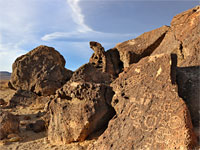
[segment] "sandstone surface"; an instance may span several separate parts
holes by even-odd
[[[151,56],[143,59],[138,63],[131,65],[122,75],[111,84],[115,93],[112,102],[113,106],[117,112],[117,116],[110,121],[107,129],[93,145],[92,143],[88,149],[94,150],[101,149],[108,149],[113,150],[118,149],[122,150],[123,149],[129,150],[134,149],[139,149],[143,150],[150,149],[192,149],[196,144],[196,137],[194,133],[189,112],[186,105],[182,99],[178,96],[176,84],[175,85],[176,77],[176,59],[175,55],[160,54],[162,55]]]

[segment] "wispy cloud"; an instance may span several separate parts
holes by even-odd
[[[73,13],[72,12],[72,17],[75,23],[77,23],[79,25],[78,30],[80,32],[84,32],[93,31],[90,27],[85,24],[84,16],[81,11],[81,9],[79,5],[80,0],[67,0],[68,3],[71,8]]]
[[[112,33],[108,33],[96,31],[94,30],[86,24],[85,19],[85,17],[81,10],[81,8],[79,4],[81,0],[67,0],[67,2],[69,5],[72,11],[72,18],[74,22],[78,25],[77,29],[72,32],[55,32],[44,35],[41,39],[44,41],[57,41],[76,42],[87,42],[93,40],[105,42],[110,42],[115,40],[117,42],[125,38],[133,38],[137,36],[136,34],[126,34]]]

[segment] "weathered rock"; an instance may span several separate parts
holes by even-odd
[[[48,138],[51,143],[64,144],[73,142],[78,141],[82,141],[86,139],[88,135],[100,129],[105,127],[108,122],[114,114],[114,109],[110,105],[111,100],[113,95],[112,90],[109,86],[101,84],[86,82],[76,82],[70,81],[65,84],[61,89],[57,90],[56,94],[57,98],[54,99],[50,104],[50,121],[48,129]]]
[[[166,35],[163,41],[159,46],[153,53],[153,55],[155,54],[168,53],[176,53],[178,56],[178,66],[183,67],[192,66],[196,66],[200,65],[200,56],[199,58],[200,52],[200,25],[199,21],[200,13],[200,6],[196,7],[179,14],[174,17],[171,23],[171,27],[169,31]]]
[[[38,96],[34,93],[29,91],[21,90],[17,90],[13,96],[10,100],[9,102],[9,106],[12,107],[21,106],[19,105],[24,106],[29,106],[36,101],[36,100]]]
[[[0,140],[7,137],[10,134],[14,133],[18,133],[19,131],[19,122],[18,118],[14,115],[8,112],[4,112],[0,110]]]
[[[175,58],[174,54],[173,56],[163,54],[161,55],[152,56],[142,59],[138,64],[133,64],[117,79],[112,83],[113,89],[115,93],[112,104],[117,112],[117,116],[110,121],[107,129],[99,138],[96,143],[92,144],[87,148],[92,150],[107,149],[113,150],[118,149],[124,149],[128,150],[137,149],[143,150],[150,149],[160,149],[164,150],[173,149],[192,149],[195,145],[197,141],[194,133],[189,112],[183,100],[178,95],[175,81],[176,61],[170,57]]]
[[[74,72],[70,80],[71,81],[78,82],[76,81],[86,82],[99,83],[110,84],[113,80],[113,78],[107,73],[101,71],[96,68],[92,64],[88,63],[89,64],[86,64],[82,66],[77,70]]]
[[[165,36],[166,33],[169,29],[169,27],[165,26],[162,27],[145,33],[134,39],[126,41],[122,43],[117,44],[116,47],[118,49],[120,56],[121,61],[123,62],[124,68],[126,68],[130,66],[130,64],[135,63],[136,63],[142,58],[150,55],[160,44]]]
[[[195,66],[191,67],[181,67],[177,68],[177,80],[179,96],[183,98],[185,101],[190,111],[192,120],[194,126],[199,127],[200,125],[200,87],[200,66]]]
[[[51,47],[43,46],[39,46],[26,54],[21,56],[17,58],[13,64],[13,69],[11,77],[10,84],[13,88],[18,89],[26,90],[34,92],[40,95],[49,95],[54,94],[55,91],[59,88],[68,80],[69,80],[73,72],[64,68],[65,64],[65,61],[62,55],[60,55],[58,51]]]
[[[101,44],[97,42],[91,41],[90,44],[90,49],[91,47],[94,51],[93,55],[91,57],[89,62],[95,66],[97,68],[103,72],[106,72],[115,77],[117,77],[120,72],[122,71],[123,65],[121,61],[120,60],[119,53],[117,49],[115,48],[109,50],[105,52],[105,51]]]

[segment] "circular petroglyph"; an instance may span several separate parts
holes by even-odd
[[[168,125],[171,129],[175,129],[180,128],[183,126],[183,122],[181,118],[178,116],[173,116],[169,119],[168,124]]]
[[[135,104],[132,104],[129,109],[128,112],[128,114],[132,120],[133,126],[137,127],[136,128],[140,127],[140,123],[142,114],[143,113],[141,109]]]
[[[167,140],[171,134],[169,129],[164,127],[160,127],[156,130],[155,137],[156,142],[161,143],[166,143]]]
[[[156,124],[157,120],[157,117],[154,115],[148,115],[147,117],[146,115],[144,122],[145,126],[149,128],[153,128]]]

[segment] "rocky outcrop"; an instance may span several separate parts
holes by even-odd
[[[110,84],[113,80],[113,78],[107,73],[103,72],[95,67],[95,66],[90,63],[89,63],[87,64],[86,64],[82,66],[74,72],[70,80],[71,81],[79,81],[86,82],[99,83]]]
[[[19,131],[19,122],[18,118],[14,115],[8,112],[4,112],[0,110],[0,140],[5,139],[3,138],[7,138],[8,135],[14,133],[18,133]]]
[[[50,103],[50,121],[48,129],[48,138],[51,143],[58,144],[64,144],[73,142],[78,141],[82,141],[86,139],[88,135],[105,127],[108,122],[113,116],[115,112],[113,108],[110,105],[111,100],[113,95],[112,90],[109,86],[102,84],[93,83],[89,82],[80,82],[68,81],[61,89],[57,90],[56,98]]]
[[[134,39],[126,41],[122,43],[117,44],[116,47],[119,52],[120,56],[120,59],[123,63],[125,69],[131,65],[129,64],[136,63],[142,58],[150,55],[160,44],[165,36],[165,35],[169,29],[169,27],[165,26],[162,27],[145,33]]]
[[[90,44],[90,49],[91,47],[94,51],[93,55],[91,57],[89,62],[92,64],[101,71],[104,72],[105,72],[115,77],[117,77],[120,72],[122,71],[123,65],[121,61],[120,60],[119,53],[117,49],[115,48],[109,50],[105,52],[105,51],[101,44],[97,42],[91,41]]]
[[[198,6],[194,8],[186,11],[175,16],[172,21],[170,29],[166,35],[163,41],[159,46],[153,53],[153,55],[155,54],[168,53],[176,53],[178,57],[178,66],[182,67],[195,66],[199,66],[200,64],[200,56],[199,58],[200,50],[200,41],[199,43],[200,35],[200,26],[199,22],[200,12],[200,6]]]
[[[88,149],[94,150],[105,149],[115,150],[116,149],[124,149],[128,150],[135,149],[167,149],[192,149],[195,145],[197,141],[194,133],[189,112],[183,100],[178,96],[176,84],[175,85],[176,77],[176,59],[175,55],[160,54],[162,55],[151,56],[143,59],[139,63],[131,65],[119,78],[112,83],[112,86],[115,93],[112,103],[118,115],[110,121],[107,129],[94,144],[90,145]]]
[[[13,71],[11,77],[10,84],[13,88],[31,91],[36,93],[39,95],[49,95],[54,94],[56,90],[62,86],[67,80],[69,80],[73,72],[64,68],[65,64],[65,61],[62,55],[60,55],[58,51],[51,47],[43,46],[39,46],[26,54],[22,56],[17,58],[13,64]]]

